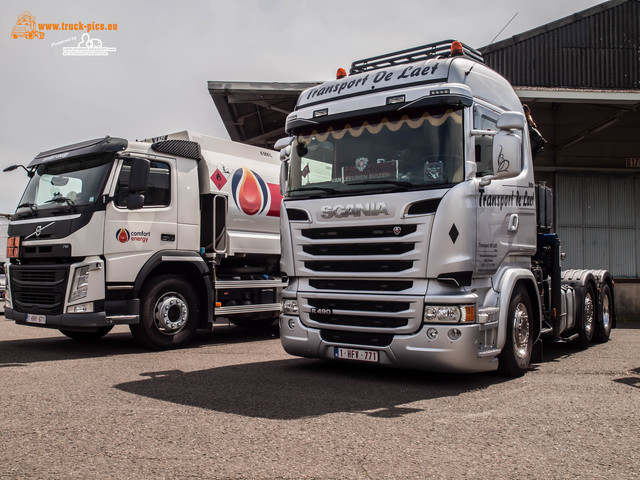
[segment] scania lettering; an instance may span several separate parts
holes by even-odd
[[[128,324],[136,340],[151,348],[179,347],[189,342],[199,327],[209,327],[221,318],[246,327],[266,326],[274,322],[280,314],[280,293],[286,281],[279,275],[279,214],[281,197],[278,185],[278,153],[190,132],[181,132],[134,143],[120,138],[105,137],[41,153],[25,168],[31,178],[9,225],[6,317],[20,324],[59,329],[63,334],[76,339],[100,338],[118,324]]]
[[[446,41],[353,62],[348,76],[341,68],[336,79],[303,92],[286,123],[287,137],[276,144],[281,153],[281,193],[285,196],[281,213],[282,271],[290,280],[283,293],[280,331],[283,348],[292,355],[439,371],[468,372],[499,370],[508,377],[522,375],[541,351],[541,339],[557,342],[573,341],[585,346],[594,341],[606,342],[615,323],[613,279],[607,270],[561,270],[560,240],[552,228],[552,191],[544,185],[535,185],[528,125],[520,101],[508,81],[483,64],[481,53],[459,42]]]
[[[364,204],[358,204],[354,205],[352,204],[344,205],[326,206],[322,207],[322,211],[321,216],[324,218],[330,218],[334,217],[338,218],[342,218],[350,216],[356,216],[358,217],[362,215],[369,216],[374,216],[384,214],[388,215],[388,212],[384,203],[371,204],[366,203]]]

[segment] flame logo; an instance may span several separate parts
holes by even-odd
[[[270,197],[267,185],[263,179],[256,173],[244,167],[235,171],[232,180],[232,187],[233,197],[237,207],[243,212],[248,215],[254,215],[262,213],[269,202]]]
[[[116,233],[116,239],[121,243],[125,243],[129,241],[130,237],[130,232],[126,229],[121,227]]]

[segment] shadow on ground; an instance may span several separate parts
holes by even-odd
[[[331,413],[346,412],[384,418],[399,417],[422,410],[404,406],[409,403],[421,400],[455,396],[502,382],[506,380],[493,374],[453,375],[401,370],[292,358],[293,359],[227,366],[192,372],[176,370],[144,373],[145,379],[116,385],[119,390],[171,403],[197,407],[214,411],[258,418],[286,420],[320,416]]]
[[[83,341],[71,339],[61,334],[55,337],[34,338],[0,341],[0,367],[17,366],[40,362],[106,357],[127,354],[142,354],[154,352],[137,344],[131,334],[127,333],[110,333],[100,339],[91,341]],[[209,331],[198,331],[195,340],[185,348],[191,349],[211,345],[259,341],[274,338],[278,335],[277,327],[260,330],[253,330],[232,326],[218,325],[213,332]],[[28,330],[36,327],[23,327]]]

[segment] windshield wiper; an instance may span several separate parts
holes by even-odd
[[[328,193],[333,194],[338,193],[338,191],[330,187],[316,186],[302,186],[291,191],[294,192],[304,192],[312,190],[319,190]]]
[[[21,208],[25,208],[26,207],[30,209],[32,215],[35,216],[37,211],[37,206],[35,203],[27,202],[26,202],[21,204],[16,207],[16,210]]]
[[[74,206],[75,204],[71,199],[65,196],[56,196],[44,202],[45,203],[62,203],[66,202],[68,206]]]

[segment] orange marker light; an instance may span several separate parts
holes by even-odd
[[[451,56],[459,56],[463,55],[463,48],[461,42],[457,41],[453,41],[451,45]]]
[[[336,73],[336,79],[339,79],[343,78],[347,76],[346,70],[343,68],[339,68]]]

